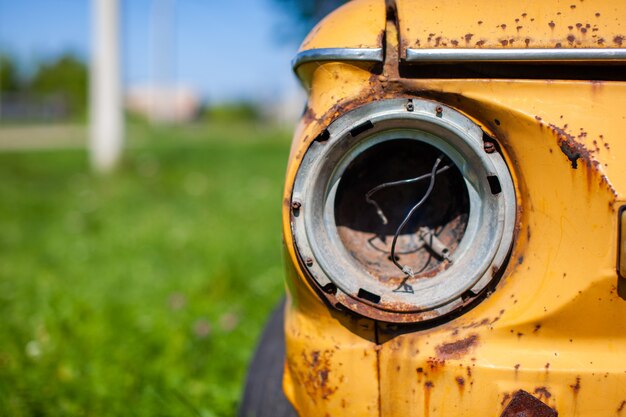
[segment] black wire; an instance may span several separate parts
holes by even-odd
[[[397,229],[394,235],[391,247],[391,259],[394,264],[407,275],[411,276],[414,274],[406,270],[405,267],[396,261],[395,253],[395,249],[398,237],[412,216],[426,200],[430,195],[434,187],[437,169],[443,158],[443,155],[440,155],[435,162],[430,174],[425,174],[427,178],[430,175],[430,181],[428,189],[422,198],[413,206]]]

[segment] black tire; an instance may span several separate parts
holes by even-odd
[[[249,367],[242,400],[238,413],[238,417],[298,417],[296,412],[285,396],[282,387],[283,370],[285,354],[285,341],[283,323],[285,302],[283,298],[277,305],[269,318]]]

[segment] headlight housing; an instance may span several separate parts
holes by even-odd
[[[419,322],[448,314],[478,297],[505,263],[513,240],[516,212],[514,184],[505,162],[498,152],[486,152],[481,128],[459,112],[437,103],[419,99],[392,99],[371,103],[339,117],[307,150],[295,179],[292,197],[292,230],[297,250],[310,280],[327,298],[331,304],[371,318],[391,322]],[[391,247],[395,239],[393,258]]]

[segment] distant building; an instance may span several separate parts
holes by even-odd
[[[146,117],[150,120],[156,123],[180,123],[189,122],[195,119],[198,115],[200,111],[202,102],[199,95],[191,89],[182,87],[163,87],[137,86],[129,89],[126,95],[125,103],[128,110],[135,113]]]

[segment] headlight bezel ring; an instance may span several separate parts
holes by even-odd
[[[366,317],[387,322],[419,322],[447,315],[479,296],[506,262],[513,242],[517,208],[514,183],[505,160],[499,152],[485,153],[482,129],[463,114],[443,104],[423,99],[388,99],[367,104],[340,116],[329,125],[322,141],[313,141],[303,157],[293,185],[292,201],[298,201],[299,209],[292,214],[291,224],[295,247],[308,278],[334,306],[347,309]],[[401,139],[416,141],[436,148],[452,161],[462,174],[469,197],[469,216],[465,230],[447,268],[434,276],[412,283],[412,292],[397,292],[371,274],[351,256],[338,235],[335,214],[335,197],[343,175],[355,159],[376,145]]]

